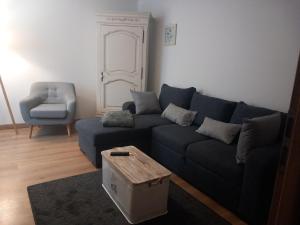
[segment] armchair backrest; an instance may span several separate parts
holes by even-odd
[[[75,93],[75,89],[74,84],[70,83],[58,82],[37,82],[31,85],[30,95],[34,96],[38,96],[42,98],[43,99],[43,103],[47,104],[62,103],[66,103],[67,100],[75,99],[76,94]]]

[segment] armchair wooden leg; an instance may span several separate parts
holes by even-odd
[[[33,127],[35,126],[31,125],[30,126],[29,136],[30,140],[32,137]]]
[[[70,137],[71,135],[71,124],[68,124],[67,127],[68,136]]]

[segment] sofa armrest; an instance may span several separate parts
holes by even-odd
[[[254,149],[249,155],[245,164],[244,170],[243,181],[241,192],[240,200],[238,210],[242,217],[251,224],[262,224],[266,222],[271,201],[272,197],[276,174],[277,169],[279,160],[281,143],[278,143],[273,145]]]
[[[130,102],[125,102],[122,107],[122,110],[130,110],[128,111],[132,114],[135,114],[136,113],[136,109],[135,105],[133,101],[128,101]]]
[[[39,105],[43,102],[43,99],[41,97],[37,96],[30,96],[20,101],[20,108],[22,116],[25,122],[27,122],[31,119],[30,116],[30,110],[35,107]]]

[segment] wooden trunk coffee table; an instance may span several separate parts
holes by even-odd
[[[126,218],[129,223],[135,224],[163,215],[167,213],[167,206],[169,186],[169,181],[171,174],[171,172],[145,154],[134,146],[127,146],[104,151],[102,153],[102,173],[103,177],[102,186]],[[123,152],[126,151],[131,154],[128,156],[111,156],[110,153],[119,151]]]

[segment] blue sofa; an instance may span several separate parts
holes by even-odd
[[[196,118],[192,126],[182,127],[163,118],[158,114],[144,115],[135,115],[135,107],[133,102],[124,103],[123,108],[129,110],[134,114],[135,122],[135,128],[112,128],[102,127],[101,118],[84,119],[77,122],[76,126],[79,136],[79,144],[81,149],[96,167],[101,167],[101,151],[107,149],[118,146],[135,145],[146,153],[200,190],[213,198],[221,204],[234,212],[250,224],[264,224],[266,221],[272,195],[279,154],[281,138],[273,145],[255,149],[250,154],[246,163],[241,165],[237,164],[235,158],[238,138],[232,144],[228,145],[200,134],[195,131],[201,124],[206,116],[220,121],[241,124],[244,118],[252,118],[271,114],[275,112],[268,109],[251,106],[243,102],[237,103],[207,96],[197,93],[195,88],[181,89],[163,85],[159,99],[160,104],[163,110],[170,102],[185,108],[198,111]]]

